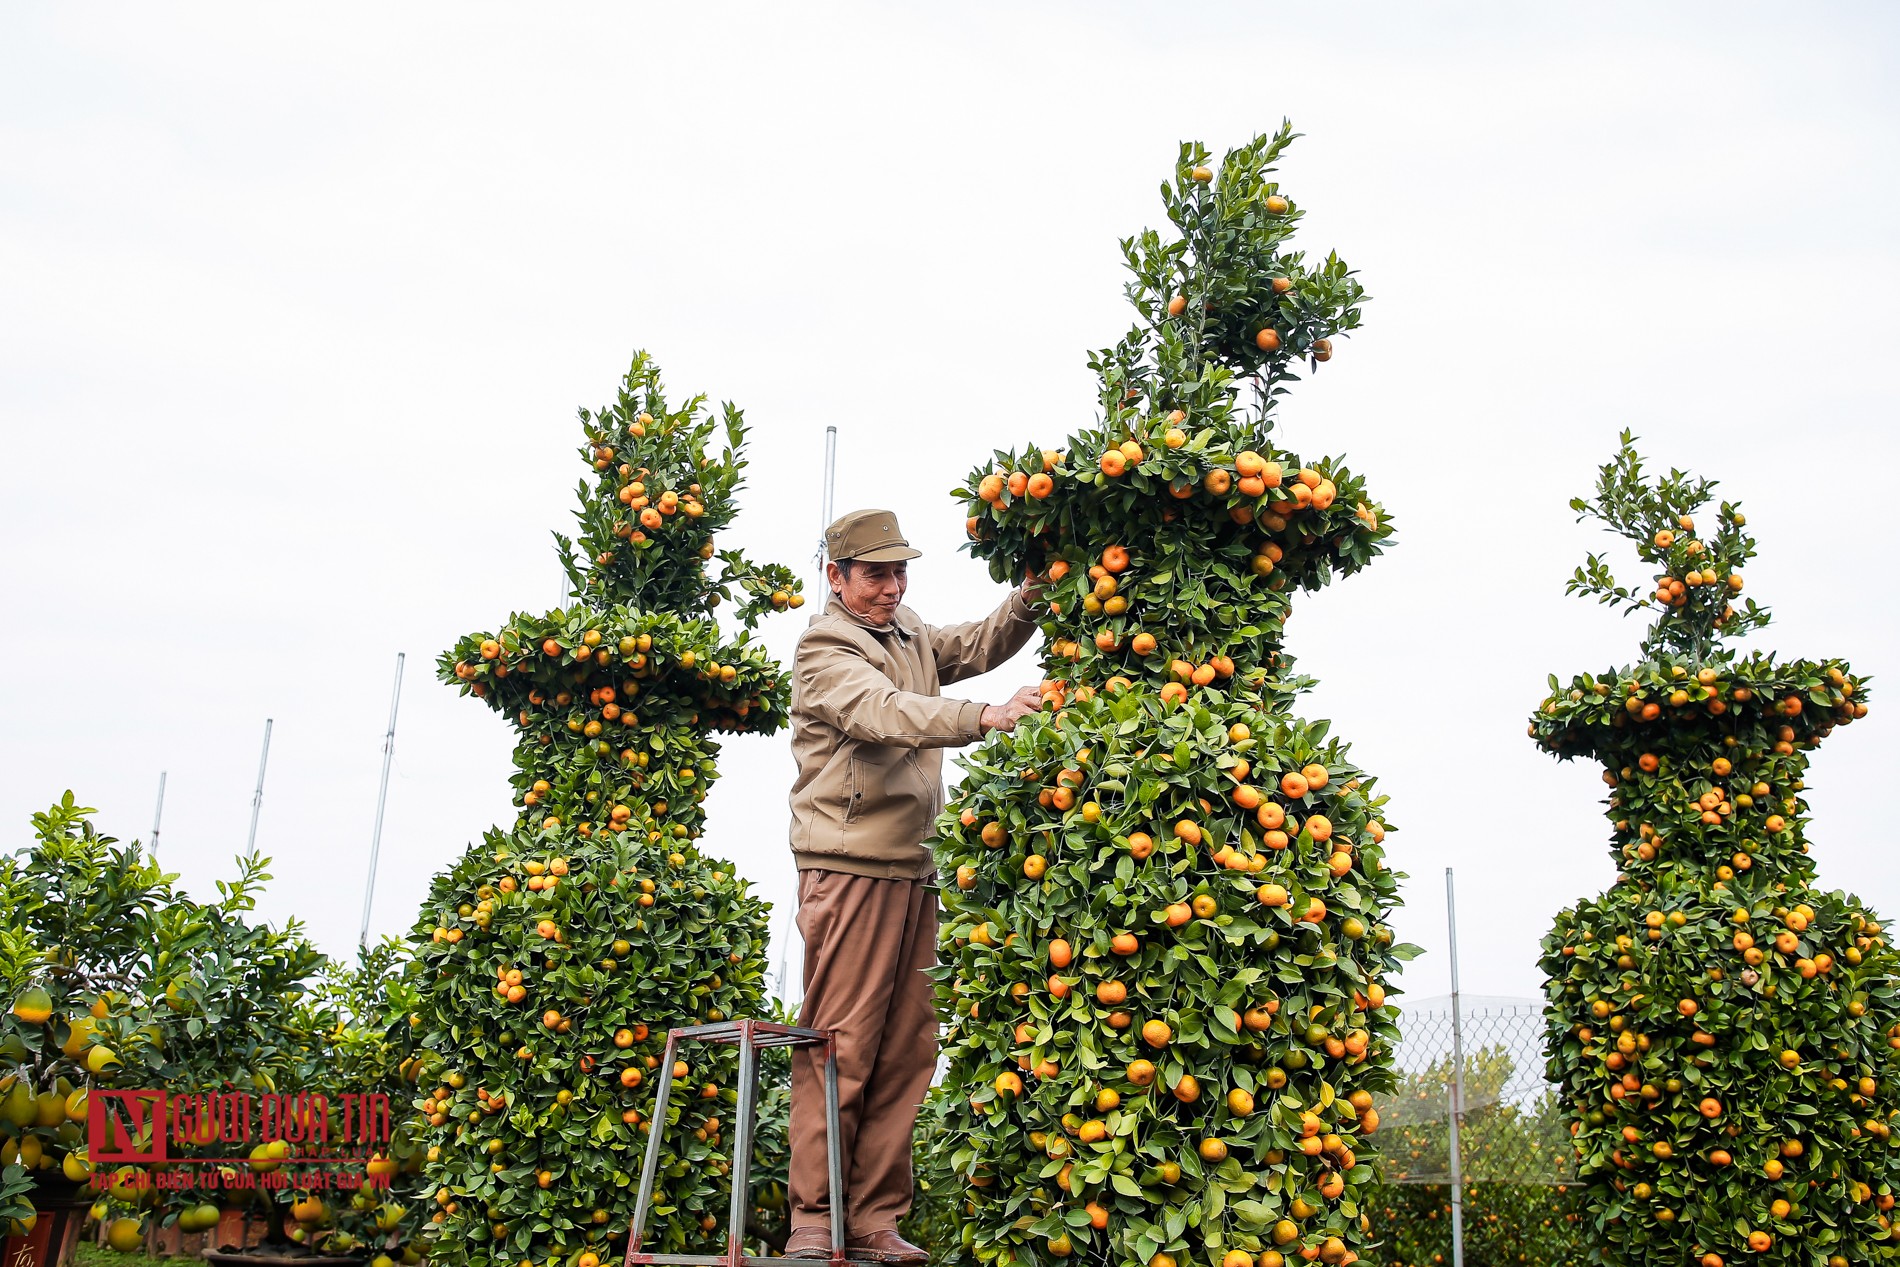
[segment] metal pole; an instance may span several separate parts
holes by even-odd
[[[828,424],[825,435],[824,463],[821,499],[821,522],[819,540],[815,558],[820,576],[820,584],[824,584],[827,551],[824,533],[835,517],[834,503],[837,441],[837,427]]]
[[[825,1099],[828,1185],[827,1196],[832,1244],[832,1258],[834,1262],[843,1259],[845,1252],[844,1198],[839,1083],[837,1057],[837,1036],[835,1031],[827,1030],[825,1044]]]
[[[1456,934],[1455,895],[1453,868],[1446,867],[1447,913],[1451,986],[1452,1060],[1450,1106],[1450,1156],[1452,1267],[1464,1267],[1464,1254],[1462,1227],[1463,1203],[1461,1153],[1461,1121],[1464,1097],[1462,1032]]]
[[[399,651],[392,694],[391,707],[383,752],[383,758],[359,936],[359,949],[367,951],[369,926],[377,872],[387,793],[393,755],[393,746],[406,654]]]
[[[678,1049],[677,1031],[669,1030],[660,1069],[656,1071],[659,1078],[652,1114],[647,1124],[648,1142],[642,1168],[624,1264],[630,1265],[642,1246],[647,1218],[656,1184],[658,1163],[667,1124],[667,1113],[673,1079],[672,1074]]]
[[[153,825],[149,844],[152,861],[156,863],[164,796],[167,777],[166,771],[161,771],[158,789]]]
[[[247,855],[255,852],[255,840],[261,807],[273,719],[267,718],[264,734],[259,766],[252,804],[252,811],[246,849]]]
[[[778,961],[775,977],[775,993],[780,1000],[789,1005],[795,1005],[798,1001],[791,992],[789,977],[789,951],[791,940],[797,936],[796,919],[796,894],[793,906],[786,914],[783,938],[780,942]]]
[[[750,1166],[752,1157],[757,1086],[757,1052],[754,1019],[744,1019],[738,1022],[740,1054],[738,1077],[738,1098],[731,1167],[731,1186],[728,1225],[728,1267],[743,1267],[745,1221],[750,1205]]]
[[[816,556],[821,604],[829,597],[829,585],[826,575],[827,551],[824,532],[835,518],[835,489],[837,442],[837,426],[828,424],[825,435],[824,462],[821,496],[821,526]],[[777,992],[779,999],[795,1006],[802,998],[802,943],[800,959],[800,980],[795,994],[789,963],[791,946],[799,937],[796,921],[796,903],[788,916],[785,935],[781,943],[777,975]]]
[[[822,512],[827,527],[834,516],[835,481],[837,444],[837,427],[829,424],[826,429],[825,454],[824,487]]]

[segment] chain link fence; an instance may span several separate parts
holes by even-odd
[[[1452,1267],[1458,1261],[1453,1228],[1461,1229],[1463,1267],[1578,1267],[1588,1259],[1580,1224],[1565,1187],[1574,1177],[1574,1153],[1555,1089],[1545,1078],[1543,1007],[1535,1001],[1467,995],[1460,998],[1455,1039],[1451,999],[1444,997],[1408,1002],[1401,1017],[1401,1042],[1395,1053],[1399,1086],[1379,1101],[1381,1181],[1367,1203],[1382,1243],[1372,1260],[1386,1267]],[[1451,1159],[1455,1053],[1463,1050],[1459,1151],[1462,1181],[1454,1207]]]
[[[1574,1155],[1554,1088],[1544,1077],[1542,1005],[1524,1000],[1463,997],[1459,1011],[1463,1053],[1462,1174],[1467,1183],[1563,1184],[1574,1177]],[[1445,1184],[1451,1181],[1450,1136],[1454,1057],[1453,1015],[1449,998],[1423,1000],[1404,1009],[1397,1057],[1399,1090],[1380,1105],[1386,1183]]]

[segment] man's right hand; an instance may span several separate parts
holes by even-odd
[[[1040,710],[1042,698],[1038,687],[1028,686],[1021,689],[1002,705],[987,705],[981,714],[980,723],[985,732],[996,730],[1011,732],[1020,718]]]

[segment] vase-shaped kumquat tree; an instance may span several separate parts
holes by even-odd
[[[1000,452],[966,483],[971,549],[1000,579],[1029,573],[1044,579],[1046,709],[978,748],[939,827],[938,860],[947,877],[940,992],[950,1069],[938,1103],[940,1184],[954,1183],[962,1244],[980,1263],[1046,1263],[1069,1256],[1116,1267],[1354,1262],[1375,1237],[1360,1198],[1372,1176],[1373,1095],[1392,1086],[1389,1051],[1397,1030],[1384,979],[1407,954],[1387,928],[1399,878],[1385,864],[1382,799],[1325,723],[1299,720],[1290,709],[1303,686],[1282,646],[1291,597],[1370,563],[1392,529],[1358,477],[1335,459],[1303,460],[1276,443],[1274,405],[1301,367],[1331,358],[1334,337],[1358,325],[1363,292],[1339,258],[1310,259],[1288,247],[1301,213],[1270,176],[1291,131],[1236,149],[1216,168],[1199,145],[1185,146],[1163,197],[1174,235],[1147,232],[1124,243],[1138,323],[1119,344],[1096,355],[1102,418],[1056,448]]]
[[[1591,1241],[1606,1263],[1850,1267],[1900,1261],[1891,1221],[1900,1160],[1891,1132],[1900,1103],[1894,1047],[1900,1046],[1900,987],[1889,937],[1855,897],[1816,888],[1801,799],[1810,751],[1836,727],[1866,714],[1864,683],[1843,664],[1736,654],[1723,639],[1767,624],[1768,612],[1741,597],[1742,570],[1755,545],[1735,504],[1704,514],[1713,483],[1674,471],[1652,482],[1625,433],[1619,455],[1602,469],[1595,496],[1572,507],[1633,541],[1640,560],[1657,571],[1654,590],[1619,587],[1604,560],[1593,555],[1569,586],[1619,608],[1657,612],[1636,666],[1558,682],[1531,722],[1531,736],[1560,758],[1587,756],[1603,762],[1619,877],[1606,893],[1561,913],[1544,944],[1550,1069],[1569,1105]]]
[[[789,687],[779,667],[747,633],[729,641],[710,612],[738,594],[741,622],[801,603],[791,572],[715,551],[712,534],[734,518],[744,430],[738,410],[725,408],[722,452],[702,397],[669,405],[652,362],[639,355],[610,407],[580,414],[593,481],[581,484],[578,538],[559,538],[577,601],[545,615],[514,614],[500,630],[467,636],[441,659],[441,677],[484,701],[516,726],[516,825],[490,834],[435,881],[416,931],[423,1000],[417,1012],[419,1111],[433,1129],[428,1153],[437,1257],[460,1263],[593,1267],[631,1222],[639,1165],[650,1130],[666,1131],[650,1249],[710,1243],[725,1211],[734,1057],[700,1046],[669,1070],[659,1066],[667,1028],[762,1013],[768,911],[729,866],[700,852],[704,799],[716,773],[714,731],[770,733],[785,718]],[[660,1078],[676,1086],[666,1124],[649,1120]]]

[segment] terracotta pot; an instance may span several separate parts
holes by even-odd
[[[45,1198],[36,1194],[38,1217],[33,1230],[25,1237],[8,1236],[0,1245],[0,1267],[62,1267],[72,1261],[89,1203],[62,1197]]]

